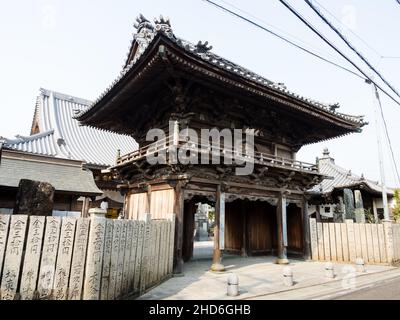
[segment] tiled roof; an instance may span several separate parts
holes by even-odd
[[[351,122],[358,126],[362,126],[366,124],[363,120],[364,116],[353,116],[337,112],[335,110],[339,104],[328,104],[316,101],[290,91],[283,84],[274,82],[263,77],[245,68],[215,54],[210,51],[212,47],[208,46],[208,42],[195,44],[180,38],[176,37],[172,30],[168,19],[161,18],[155,21],[155,26],[141,15],[137,20],[138,24],[136,26],[138,32],[134,34],[129,51],[127,55],[127,60],[120,74],[112,83],[94,102],[91,107],[77,114],[76,117],[81,117],[89,110],[105,97],[106,94],[122,80],[125,76],[136,64],[140,57],[144,55],[158,34],[162,34],[188,53],[196,56],[207,62],[236,76],[239,76],[245,80],[260,84],[268,88],[284,94],[290,97],[306,103],[312,107],[322,110],[337,117]],[[136,46],[136,51],[132,49]]]
[[[114,165],[118,149],[124,154],[131,152],[137,149],[137,144],[132,137],[117,134],[112,132],[81,125],[73,117],[76,112],[86,110],[92,102],[87,100],[43,89],[41,89],[37,100],[35,113],[32,125],[32,133],[36,132],[36,125],[39,132],[26,137],[22,136],[18,136],[14,139],[5,139],[5,146],[12,149],[36,154],[52,156],[83,161],[89,164],[103,166]]]
[[[103,193],[96,185],[93,178],[93,173],[89,170],[82,168],[82,163],[78,161],[65,160],[61,159],[56,159],[52,157],[46,157],[35,155],[26,156],[26,154],[17,152],[9,152],[2,156],[0,167],[0,185],[8,187],[18,187],[20,180],[25,179],[46,182],[50,183],[57,191],[68,192],[76,194],[87,195],[99,195]]]
[[[372,191],[378,193],[382,193],[382,188],[378,181],[373,181],[365,178],[363,175],[361,176],[356,175],[349,170],[347,170],[335,164],[334,159],[329,156],[329,151],[325,149],[323,158],[318,159],[318,164],[319,172],[324,175],[334,179],[325,179],[319,184],[314,187],[309,191],[315,193],[327,194],[331,193],[335,189],[339,189],[356,187],[361,185],[365,186]],[[387,188],[387,192],[390,196],[394,194],[394,190],[390,188]]]

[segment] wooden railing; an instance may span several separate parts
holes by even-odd
[[[116,167],[122,166],[145,158],[148,156],[155,155],[161,152],[169,153],[170,147],[176,147],[177,150],[182,149],[189,151],[196,151],[199,155],[204,154],[208,154],[209,157],[220,157],[224,158],[224,163],[234,163],[239,161],[246,162],[252,161],[256,164],[283,168],[318,173],[318,169],[316,165],[260,152],[256,151],[252,153],[246,152],[246,150],[237,150],[230,148],[226,148],[219,146],[211,145],[209,141],[200,141],[200,143],[196,143],[188,140],[186,136],[180,136],[174,141],[172,136],[165,138],[143,147],[135,151],[117,158]],[[166,160],[168,161],[168,156]]]

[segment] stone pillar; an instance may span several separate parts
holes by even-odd
[[[222,205],[221,201],[224,201],[223,197],[221,200],[221,186],[218,186],[217,189],[216,198],[215,217],[214,240],[214,245],[213,260],[211,268],[212,271],[224,271],[225,269],[222,263],[222,257],[220,247],[220,226],[221,208],[225,209],[224,208],[224,202]]]
[[[365,214],[364,210],[362,197],[361,192],[360,190],[356,190],[354,191],[355,205],[355,218],[357,223],[365,223]]]
[[[343,191],[344,195],[344,199],[346,214],[346,219],[354,219],[354,198],[353,191],[350,189],[345,188]]]
[[[93,208],[88,210],[90,218],[96,217],[101,218],[105,218],[106,214],[107,214],[107,210],[105,209],[97,208]]]
[[[378,223],[379,219],[377,209],[376,202],[376,198],[373,198],[372,200],[373,210],[374,218],[376,223]]]
[[[174,212],[176,216],[175,230],[174,253],[174,267],[173,274],[183,274],[183,258],[182,254],[183,238],[184,201],[184,197],[183,182],[181,181],[177,181],[175,187],[175,195],[174,208]]]
[[[391,220],[382,220],[382,222],[384,229],[384,234],[386,250],[388,263],[392,264],[394,257],[393,237],[393,227],[392,225],[393,221]]]
[[[303,249],[304,259],[307,260],[311,260],[311,241],[310,228],[310,224],[308,208],[308,202],[306,197],[304,197],[303,202],[303,208],[302,212],[303,216],[303,239],[304,239],[303,243],[304,251]]]
[[[287,258],[287,247],[288,243],[287,238],[287,227],[286,196],[282,192],[279,196],[277,208],[277,221],[278,233],[277,231],[278,237],[278,257],[275,263],[282,264],[287,264],[290,262]]]

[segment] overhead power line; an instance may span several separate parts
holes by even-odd
[[[271,34],[303,51],[323,61],[335,66],[352,74],[364,80],[368,80],[357,73],[328,59],[305,48],[286,38],[271,30],[249,19],[229,9],[210,0],[202,0],[228,13],[261,29]]]
[[[340,30],[333,25],[322,13],[310,0],[304,0],[311,9],[330,27],[345,43],[353,52],[355,52],[360,59],[376,74],[377,74],[380,79],[400,98],[400,95],[393,85],[391,85],[375,67],[356,49],[346,38],[340,31]]]
[[[296,40],[297,44],[300,43],[308,47],[313,49],[314,53],[316,52],[322,56],[329,56],[333,62],[336,57],[335,58],[332,54],[321,48],[318,48],[314,45],[297,36],[282,29],[258,17],[253,14],[238,7],[227,1],[223,0],[219,0],[219,2],[223,3],[248,17],[250,17],[266,26],[271,28],[271,30],[276,32],[287,36],[287,38]]]
[[[377,100],[380,111],[381,117],[382,118],[386,136],[388,141],[389,147],[391,153],[391,157],[394,165],[396,175],[398,183],[400,184],[400,176],[395,158],[393,149],[391,141],[389,134],[387,124],[384,115],[382,105],[380,98],[379,93],[376,86],[374,84],[374,88],[376,99]]]
[[[377,55],[381,58],[383,57],[381,53],[370,45],[368,42],[354,32],[349,28],[346,27],[346,29],[362,42],[366,46],[371,50]],[[342,25],[344,25],[338,18],[325,7],[319,2],[316,0],[313,1],[318,4],[318,6],[324,10],[326,12],[334,19],[339,23]]]
[[[326,43],[344,58],[351,64],[367,79],[368,79],[367,83],[372,83],[378,87],[381,91],[391,99],[398,105],[400,106],[400,102],[398,101],[390,94],[378,84],[368,75],[355,63],[333,44],[322,34],[312,25],[300,14],[284,0],[278,0],[287,8],[299,19],[309,28],[316,34]]]
[[[395,89],[394,89],[366,59],[363,55],[358,52],[354,47],[336,27],[329,21],[324,16],[319,10],[319,9],[312,4],[310,0],[304,0],[311,8],[324,22],[328,24],[331,29],[345,42],[347,46],[351,49],[371,68],[397,95],[399,95]],[[383,121],[385,132],[389,147],[397,178],[400,184],[400,176],[398,170],[396,161],[387,125],[382,106],[377,88],[375,84],[374,85],[375,95],[377,100],[380,111],[380,115]]]

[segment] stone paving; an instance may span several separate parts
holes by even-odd
[[[220,273],[216,273],[209,271],[211,260],[194,260],[184,265],[184,276],[173,277],[159,286],[148,292],[139,299],[143,299],[200,300],[241,299],[274,299],[275,294],[277,299],[290,299],[303,298],[294,292],[307,291],[308,295],[312,294],[318,295],[318,288],[323,286],[322,294],[329,294],[329,289],[344,290],[351,290],[351,276],[355,277],[353,284],[357,287],[357,282],[363,279],[363,283],[370,277],[375,276],[376,279],[387,271],[393,270],[397,272],[398,269],[383,265],[366,265],[367,273],[356,273],[353,265],[348,264],[334,263],[336,278],[332,279],[325,278],[324,262],[307,262],[303,260],[290,260],[290,266],[293,272],[294,287],[286,287],[283,283],[282,271],[285,266],[274,264],[275,257],[253,257],[245,258],[234,256],[226,256],[223,261],[227,271]],[[230,273],[238,274],[240,286],[240,296],[232,298],[226,295],[227,278]]]

